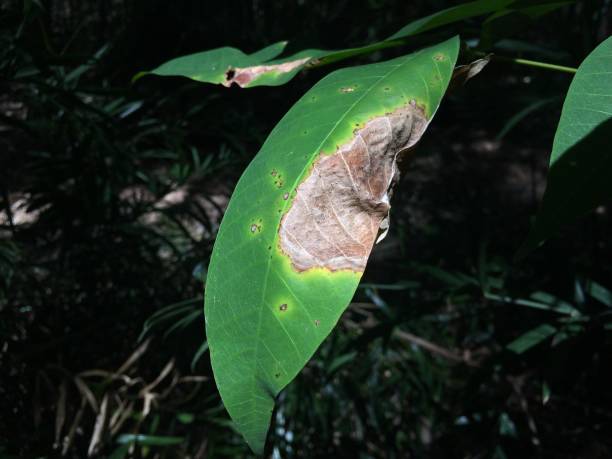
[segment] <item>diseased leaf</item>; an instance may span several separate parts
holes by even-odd
[[[302,68],[318,66],[402,44],[406,38],[440,27],[470,18],[495,12],[514,4],[523,5],[526,0],[477,0],[449,8],[411,22],[384,41],[357,48],[338,50],[307,49],[287,57],[275,59],[284,49],[286,42],[279,42],[249,56],[238,49],[226,47],[210,50],[174,59],[149,72],[142,72],[136,75],[135,80],[146,74],[162,76],[183,76],[197,81],[223,85],[228,87],[234,84],[244,88],[259,86],[276,86],[290,81]],[[541,4],[543,0],[532,0],[528,3]]]
[[[198,81],[224,85],[229,87],[233,83],[246,86],[247,75],[244,69],[252,75],[256,73],[253,68],[260,67],[265,63],[270,61],[282,53],[288,42],[282,41],[271,45],[255,53],[248,55],[235,48],[223,47],[176,58],[163,64],[150,72],[142,72],[136,75],[136,79],[148,73],[160,76],[183,76]],[[274,70],[268,69],[269,74]]]
[[[333,328],[354,294],[373,245],[386,228],[390,202],[390,190],[398,176],[396,162],[398,155],[418,141],[437,109],[450,80],[458,52],[459,41],[457,37],[435,46],[386,62],[338,70],[325,77],[301,98],[277,125],[241,178],[232,197],[218,233],[209,268],[205,296],[205,312],[207,336],[215,378],[224,403],[236,426],[254,451],[262,452],[276,395],[296,376]]]
[[[536,247],[562,227],[596,207],[609,202],[612,197],[612,144],[609,140],[612,136],[612,36],[593,50],[580,66],[569,88],[553,143],[547,187],[543,199],[542,205],[525,243],[519,254],[523,254]]]

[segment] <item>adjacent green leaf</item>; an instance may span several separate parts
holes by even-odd
[[[588,280],[586,287],[587,293],[592,297],[608,307],[612,307],[612,291],[611,291],[602,285],[594,281]]]
[[[554,139],[547,185],[542,205],[522,250],[521,254],[536,247],[559,229],[599,205],[607,203],[612,197],[612,117],[612,36],[593,50],[580,66],[570,86],[563,108],[559,124]]]
[[[515,0],[479,0],[461,4],[438,12],[410,23],[388,38],[388,40],[393,40],[403,38],[457,22],[470,18],[492,13],[498,11],[515,3],[520,3]]]
[[[516,125],[526,119],[535,112],[555,102],[560,101],[560,97],[552,97],[550,98],[536,99],[507,120],[504,126],[496,137],[496,140],[500,140],[506,136]]]
[[[174,59],[149,72],[142,72],[136,75],[135,80],[146,74],[164,76],[183,76],[197,81],[223,85],[228,87],[234,84],[245,88],[259,86],[276,86],[286,83],[305,67],[318,66],[402,44],[404,39],[437,28],[470,18],[495,12],[514,4],[521,5],[526,4],[525,0],[477,0],[452,7],[414,21],[408,24],[384,41],[357,48],[338,50],[307,49],[287,57],[275,59],[284,49],[286,42],[279,42],[248,56],[238,49],[226,47],[210,50]],[[533,0],[527,4],[540,4],[543,0]]]
[[[547,324],[543,324],[527,332],[507,345],[508,349],[518,354],[521,354],[542,342],[551,336],[556,333],[557,329],[551,325]]]
[[[255,452],[263,451],[275,397],[300,371],[335,325],[352,298],[380,228],[384,233],[389,209],[388,190],[397,178],[396,158],[399,153],[417,142],[436,111],[448,85],[458,53],[459,41],[457,37],[437,45],[390,61],[340,70],[328,75],[303,96],[276,126],[238,183],[220,227],[209,267],[205,296],[206,331],[215,378],[224,403],[236,426]]]
[[[512,36],[533,25],[535,20],[556,10],[575,2],[575,0],[563,0],[565,1],[539,2],[526,3],[524,2],[517,2],[509,8],[500,10],[494,13],[483,22],[481,30],[481,39],[478,47],[481,49],[489,49],[497,42],[504,38]]]

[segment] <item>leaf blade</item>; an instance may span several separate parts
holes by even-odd
[[[447,87],[458,53],[459,41],[456,37],[419,53],[376,64],[339,70],[327,76],[302,97],[273,130],[260,151],[241,178],[231,199],[219,231],[209,266],[205,296],[205,314],[208,343],[215,379],[225,405],[236,425],[254,451],[262,452],[276,394],[293,379],[333,328],[352,297],[362,273],[358,270],[320,268],[296,269],[296,260],[282,250],[281,222],[295,207],[297,190],[312,177],[316,163],[334,157],[339,148],[354,138],[356,129],[401,107],[422,106],[427,120],[431,120]]]
[[[612,199],[612,188],[608,173],[612,168],[612,155],[609,140],[612,127],[612,37],[610,37],[589,54],[580,66],[569,88],[553,143],[547,187],[542,201],[542,205],[525,243],[518,254],[522,255],[542,244],[547,238],[561,228],[594,208]]]

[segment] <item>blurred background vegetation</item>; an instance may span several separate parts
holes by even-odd
[[[212,378],[204,333],[202,297],[206,268],[221,215],[238,177],[277,121],[306,89],[333,68],[325,67],[301,74],[285,87],[243,90],[202,85],[183,79],[144,78],[132,85],[131,76],[179,55],[229,45],[251,52],[277,40],[291,39],[290,48],[346,48],[385,38],[413,19],[457,3],[448,0],[286,1],[237,0],[229,2],[138,0],[4,0],[0,8],[0,458],[88,457],[211,458],[249,457],[249,450],[231,427]],[[270,457],[425,458],[612,458],[612,221],[609,207],[600,207],[523,260],[513,261],[541,197],[553,135],[571,75],[493,62],[483,73],[446,99],[395,194],[390,236],[376,248],[360,289],[341,322],[300,376],[281,394],[270,439]],[[361,62],[407,52],[444,33],[457,32],[486,51],[577,67],[586,54],[612,32],[611,1],[576,1],[535,22],[524,18],[482,25],[484,17],[413,39],[412,45],[352,61]]]

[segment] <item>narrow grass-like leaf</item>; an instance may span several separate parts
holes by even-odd
[[[430,48],[385,62],[339,70],[322,79],[296,103],[274,129],[238,183],[221,224],[209,266],[205,296],[205,313],[207,336],[215,379],[225,405],[238,429],[255,452],[262,452],[276,395],[296,376],[333,328],[355,292],[371,250],[380,233],[385,233],[389,208],[389,193],[398,176],[396,161],[399,154],[417,143],[435,113],[449,83],[458,53],[460,39],[456,37]]]
[[[543,324],[530,330],[522,335],[518,338],[507,345],[508,349],[518,354],[521,354],[542,342],[556,333],[557,329],[551,325],[547,324]]]
[[[586,290],[589,295],[603,304],[608,307],[612,307],[612,291],[611,291],[602,285],[592,280],[588,280],[586,286]]]
[[[133,443],[150,446],[171,446],[181,444],[185,439],[181,437],[169,436],[160,436],[137,434],[124,434],[119,436],[117,440],[118,444],[129,444]]]

